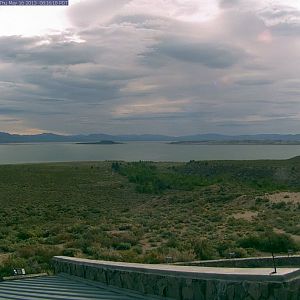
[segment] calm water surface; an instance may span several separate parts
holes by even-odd
[[[201,160],[243,160],[266,159],[285,159],[300,155],[300,145],[171,145],[165,142],[129,142],[125,144],[107,145],[81,145],[69,143],[20,144],[0,145],[0,164],[11,164],[22,163],[45,162],[80,161],[116,160],[133,161],[141,160],[162,161],[178,161]]]

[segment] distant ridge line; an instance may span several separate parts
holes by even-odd
[[[29,135],[11,134],[3,132],[0,132],[0,143],[22,143],[55,142],[87,142],[112,141],[179,141],[187,142],[224,141],[267,141],[290,142],[300,142],[300,134],[264,134],[242,135],[238,135],[208,134],[185,135],[181,136],[158,135],[152,134],[142,134],[112,135],[100,133],[98,134],[89,134],[67,135],[62,135],[50,133],[45,133],[33,135]]]

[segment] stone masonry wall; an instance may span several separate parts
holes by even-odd
[[[95,281],[104,284],[115,287],[126,289],[147,295],[154,295],[171,299],[186,300],[267,300],[300,300],[300,278],[285,280],[274,281],[249,279],[241,278],[240,281],[237,277],[224,276],[224,278],[215,278],[212,276],[197,276],[193,274],[190,277],[185,274],[173,274],[172,271],[159,273],[155,272],[151,269],[135,269],[131,267],[126,268],[123,263],[121,268],[115,265],[104,264],[103,262],[95,263],[94,260],[91,264],[85,260],[81,262],[78,260],[75,261],[70,258],[56,257],[52,260],[55,273],[64,273]]]

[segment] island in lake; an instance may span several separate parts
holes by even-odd
[[[104,141],[90,142],[83,142],[77,143],[75,144],[88,145],[112,145],[119,144],[123,144],[125,143],[118,142],[107,140],[102,140]]]

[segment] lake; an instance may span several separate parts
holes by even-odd
[[[70,143],[52,143],[30,144],[4,144],[0,145],[0,164],[34,163],[41,162],[87,161],[119,160],[130,161],[146,160],[157,161],[175,161],[182,162],[192,160],[244,160],[267,159],[285,159],[300,155],[300,145],[172,145],[165,142],[129,142],[125,144],[105,145],[81,145]]]

